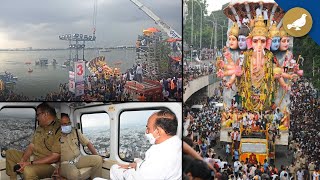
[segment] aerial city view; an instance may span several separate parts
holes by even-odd
[[[155,1],[124,0],[112,2],[92,0],[82,4],[77,1],[71,1],[65,2],[61,0],[47,3],[37,0],[33,0],[28,3],[21,4],[15,1],[7,2],[3,5],[10,9],[14,9],[17,13],[9,11],[2,16],[0,20],[3,24],[0,35],[3,40],[0,44],[0,101],[130,101],[134,100],[143,101],[178,101],[182,99],[182,28],[181,5],[180,1],[174,1],[169,4]],[[41,12],[37,8],[41,6]]]
[[[140,127],[124,126],[120,131],[119,152],[119,156],[125,161],[132,161],[136,158],[144,159],[145,153],[149,148],[151,146],[144,137],[145,129]],[[107,127],[90,127],[85,130],[84,133],[90,140],[98,151],[100,155],[108,157],[110,152],[110,130],[106,131]],[[85,152],[90,152],[89,150]]]
[[[0,145],[1,153],[2,153],[6,150],[12,148],[19,150],[24,151],[26,147],[30,144],[35,127],[35,113],[34,109],[28,108],[27,109],[21,108],[4,108],[1,110],[0,117],[0,130],[1,134],[0,139]]]
[[[289,24],[284,20],[286,12],[273,0],[252,0],[248,1],[236,0],[226,0],[217,2],[201,1],[184,1],[184,16],[183,72],[184,128],[184,147],[190,151],[183,157],[184,177],[205,179],[318,179],[320,162],[319,125],[320,111],[319,90],[319,46],[309,35],[301,37],[290,35],[288,29],[295,31],[305,25]],[[311,21],[305,15],[296,13],[306,24]]]

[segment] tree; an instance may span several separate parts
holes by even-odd
[[[296,38],[294,39],[294,43],[293,52],[298,55],[300,55],[305,59],[304,64],[304,65],[300,68],[304,70],[304,76],[310,79],[313,84],[315,88],[319,89],[320,87],[320,46],[313,41],[308,35],[305,36],[300,38]],[[298,56],[295,57],[298,58]]]
[[[159,46],[157,48],[159,52],[160,50],[160,60],[158,66],[159,64],[159,74],[164,74],[170,72],[169,66],[170,68],[170,64],[169,62],[171,61],[169,56],[168,56],[172,50],[170,47],[170,43],[169,45],[168,43],[164,41],[164,42],[159,43]]]
[[[196,49],[200,47],[200,34],[201,16],[201,12],[203,16],[202,19],[202,47],[205,48],[209,48],[211,44],[211,39],[213,31],[214,33],[213,25],[212,21],[214,20],[213,15],[217,21],[217,23],[223,25],[227,26],[227,23],[226,23],[228,19],[224,14],[222,10],[215,11],[213,12],[209,15],[207,15],[207,7],[206,0],[202,0],[198,1],[201,5],[203,11],[201,11],[199,4],[195,2],[197,0],[194,0],[193,6],[193,30],[193,47]],[[191,5],[192,7],[192,1],[188,1],[187,6],[188,4],[188,14],[186,22],[183,29],[183,37],[184,41],[191,45],[191,36],[192,10]],[[222,47],[221,42],[222,38],[221,34],[222,28],[218,25],[217,32],[217,45],[218,47]],[[223,36],[224,43],[227,38],[225,32],[227,31],[227,27],[223,29],[224,33],[224,38]],[[214,38],[213,41],[214,43]]]

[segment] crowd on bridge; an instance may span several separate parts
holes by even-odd
[[[210,61],[210,63],[192,64],[194,63],[184,62],[183,69],[183,85],[185,86],[189,84],[189,82],[200,77],[215,73],[215,67]]]

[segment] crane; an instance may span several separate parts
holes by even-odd
[[[145,12],[150,18],[154,20],[157,25],[166,33],[169,37],[177,39],[177,38],[181,38],[181,35],[180,35],[173,29],[167,24],[163,21],[156,15],[147,7],[138,0],[129,0],[132,2],[141,10]]]
[[[93,36],[95,36],[96,28],[96,24],[97,10],[97,0],[94,0],[94,4],[93,19],[93,30],[92,28],[93,32]]]

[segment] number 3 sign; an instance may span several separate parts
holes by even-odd
[[[75,78],[75,82],[80,82],[84,81],[85,71],[85,62],[83,61],[78,61],[80,62],[75,62],[75,74],[76,74]]]

